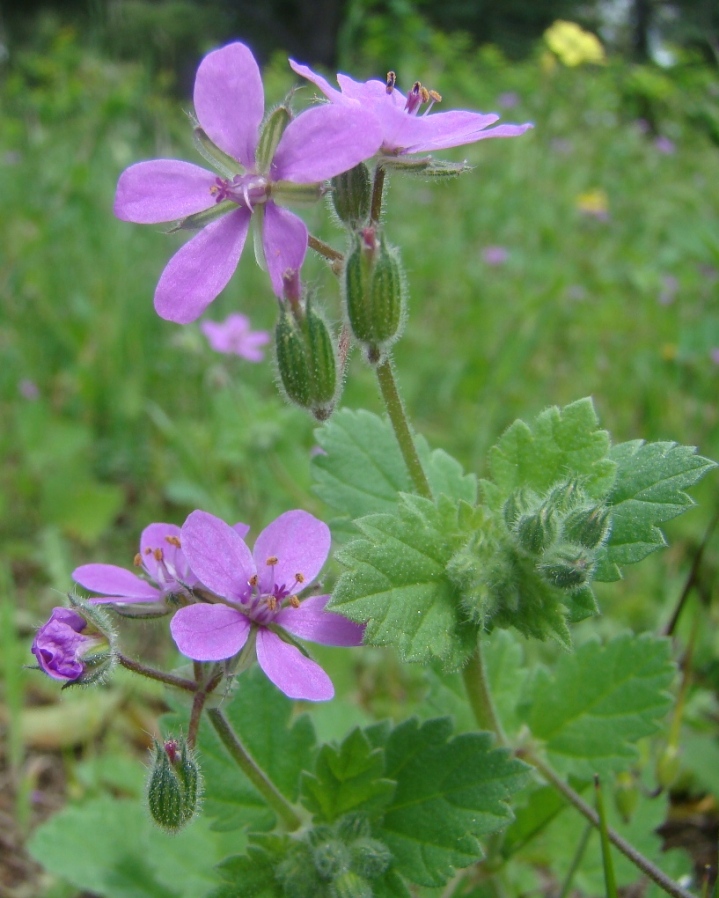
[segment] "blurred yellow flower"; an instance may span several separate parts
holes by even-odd
[[[606,192],[602,189],[594,189],[578,195],[575,200],[577,209],[585,214],[604,219],[608,218],[609,214],[609,201]]]
[[[604,49],[598,38],[593,34],[584,30],[576,23],[557,19],[544,33],[544,38],[548,46],[564,65],[572,67],[587,63],[604,63],[606,59]]]
[[[670,362],[676,360],[678,353],[678,348],[676,344],[668,343],[664,343],[661,348],[661,356],[664,361]]]

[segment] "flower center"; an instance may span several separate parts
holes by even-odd
[[[214,184],[210,187],[210,192],[214,198],[216,204],[229,200],[252,211],[255,205],[267,202],[270,194],[270,182],[266,177],[255,174],[235,175],[231,180],[217,177]]]
[[[248,583],[252,592],[246,613],[257,623],[266,624],[270,622],[285,603],[297,608],[301,603],[294,594],[301,589],[306,579],[303,573],[299,572],[294,575],[294,580],[288,584],[277,584],[273,576],[270,587],[265,579],[264,586],[260,588],[260,578],[256,575],[251,578]],[[269,556],[265,562],[267,566],[274,569],[279,560],[276,556]]]
[[[440,94],[434,90],[429,90],[418,81],[415,81],[412,88],[409,92],[406,99],[405,110],[409,115],[416,115],[422,106],[427,104],[427,108],[424,111],[425,116],[430,111],[435,102],[441,102],[442,98]],[[396,86],[396,73],[393,71],[388,71],[386,81],[386,90],[387,94],[391,94]]]

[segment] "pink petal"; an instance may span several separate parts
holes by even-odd
[[[155,309],[162,318],[181,324],[185,324],[196,320],[225,287],[236,268],[244,246],[250,222],[251,212],[244,208],[239,208],[206,226],[173,256],[163,272],[155,292]]]
[[[160,568],[155,555],[156,550],[160,550],[165,558],[174,560],[178,548],[167,541],[167,536],[179,540],[181,533],[180,528],[176,525],[161,523],[154,523],[147,526],[142,532],[140,540],[140,556],[144,566],[150,576],[157,582],[161,582],[164,576],[164,570]]]
[[[176,160],[160,159],[135,164],[126,169],[119,178],[114,205],[114,214],[121,220],[148,224],[173,221],[206,210],[214,205],[215,200],[209,190],[215,183],[216,175],[194,164]]]
[[[200,603],[185,607],[176,612],[170,623],[171,634],[180,652],[191,659],[199,661],[220,661],[231,657],[238,653],[246,643],[250,630],[249,620],[242,613],[224,605]]]
[[[311,108],[301,114],[289,124],[283,134],[272,162],[271,171],[273,180],[287,180],[299,183],[315,183],[331,178],[351,168],[374,155],[382,144],[382,132],[373,114],[358,105],[325,104]]]
[[[248,582],[255,574],[255,565],[250,551],[236,530],[220,519],[200,510],[190,513],[183,526],[181,539],[185,555],[194,573],[207,588],[218,595],[231,600],[240,601],[249,596],[251,591]]]
[[[129,571],[114,565],[106,564],[88,564],[76,568],[72,574],[74,580],[89,591],[106,597],[106,601],[125,602],[147,602],[158,601],[162,599],[161,592]]]
[[[244,537],[248,534],[250,530],[250,526],[241,522],[239,522],[233,525],[232,524],[232,528],[244,541]]]
[[[304,600],[298,608],[286,607],[275,615],[274,622],[296,637],[321,644],[337,646],[357,646],[363,644],[364,626],[351,622],[341,615],[324,610],[330,597],[326,595],[310,597]]]
[[[320,75],[314,72],[307,66],[297,63],[293,60],[289,59],[290,66],[297,74],[315,84],[323,93],[327,97],[334,102],[348,102],[341,92],[334,88]]]
[[[259,665],[270,681],[291,699],[311,701],[325,701],[334,697],[334,689],[330,678],[318,664],[305,656],[294,646],[283,641],[274,633],[266,629],[260,629],[257,634],[256,652]]]
[[[283,297],[283,276],[287,270],[300,271],[307,249],[307,229],[303,221],[291,212],[278,206],[271,201],[265,205],[262,236],[263,245],[268,271],[273,289],[277,296]]]
[[[299,592],[314,580],[323,566],[329,553],[331,542],[330,531],[326,524],[304,510],[293,510],[282,514],[259,534],[253,552],[262,594],[273,594],[276,588],[285,587],[291,595]],[[275,565],[266,564],[269,558],[277,558]],[[302,578],[301,584],[297,579],[298,573]]]
[[[341,73],[336,76],[343,96],[372,107],[374,112],[375,104],[380,103],[404,110],[406,102],[406,96],[396,88],[388,95],[386,82],[376,79],[372,79],[365,82],[359,82]]]
[[[241,43],[235,42],[208,54],[202,61],[197,72],[194,89],[194,106],[199,123],[210,138],[219,148],[249,168],[254,166],[259,127],[264,113],[264,92],[259,68],[249,48]]]

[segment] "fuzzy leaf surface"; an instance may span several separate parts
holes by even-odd
[[[612,512],[612,527],[608,543],[604,550],[596,579],[609,581],[621,578],[619,566],[638,562],[652,552],[666,545],[664,535],[657,525],[678,516],[693,506],[695,502],[683,491],[696,483],[716,465],[710,460],[696,454],[696,449],[671,442],[646,443],[640,439],[613,446],[610,456],[617,466],[617,477],[607,500]]]
[[[245,855],[235,855],[225,859],[217,868],[219,875],[228,882],[210,894],[209,898],[236,898],[241,895],[245,898],[283,898],[283,890],[275,876],[275,860],[259,847],[250,844]]]
[[[520,712],[534,736],[544,741],[551,763],[563,773],[589,779],[596,773],[602,775],[627,768],[638,755],[634,745],[638,740],[655,732],[672,703],[667,690],[675,674],[668,640],[645,635],[624,634],[604,644],[594,641],[584,643],[574,654],[562,656],[552,672],[540,667],[529,688]]]
[[[395,645],[404,660],[426,663],[436,658],[451,668],[460,666],[472,649],[476,631],[459,618],[457,590],[446,574],[446,566],[453,549],[453,537],[456,526],[456,509],[447,501],[442,508],[423,498],[404,494],[400,498],[399,513],[370,515],[355,522],[365,538],[352,541],[337,554],[338,559],[347,569],[340,577],[328,607],[357,622],[368,622],[364,641],[376,645]]]
[[[506,827],[513,820],[508,801],[527,781],[529,767],[512,757],[507,750],[492,748],[492,736],[487,733],[467,733],[451,738],[452,724],[450,718],[437,718],[421,723],[414,718],[406,721],[393,730],[379,726],[366,731],[371,741],[384,742],[386,761],[385,775],[398,783],[394,797],[387,809],[377,835],[392,850],[395,870],[410,881],[421,885],[440,886],[450,879],[456,869],[468,866],[481,858],[483,854],[479,839]]]
[[[395,782],[384,777],[385,759],[383,750],[372,746],[361,729],[355,728],[339,747],[329,744],[324,745],[318,754],[314,774],[304,773],[302,780],[302,803],[320,820],[331,823],[342,815],[351,811],[362,811],[369,814],[375,813],[390,802],[395,789]]]

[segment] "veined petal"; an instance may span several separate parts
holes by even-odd
[[[274,292],[280,298],[283,294],[283,275],[288,269],[299,271],[305,258],[307,247],[307,229],[303,221],[296,215],[270,201],[265,204],[262,234],[263,248],[268,271]]]
[[[302,601],[298,609],[288,605],[275,615],[274,622],[296,637],[321,644],[336,646],[357,646],[362,644],[365,627],[352,622],[337,613],[325,611],[325,607],[330,597],[326,595],[310,597]]]
[[[119,219],[136,223],[150,224],[173,221],[205,210],[213,206],[215,201],[209,189],[215,184],[216,175],[196,165],[178,160],[160,159],[135,164],[126,169],[119,178],[114,204],[114,213]]]
[[[176,612],[170,623],[171,634],[180,652],[191,659],[199,661],[219,661],[232,657],[240,651],[247,640],[250,630],[250,622],[242,613],[225,605],[199,603],[182,608]]]
[[[255,566],[251,552],[237,531],[220,519],[206,512],[197,510],[189,515],[182,527],[181,540],[185,555],[192,569],[203,585],[218,595],[231,600],[240,601],[248,597],[251,591],[248,582],[255,574]]]
[[[358,105],[339,105],[325,104],[308,109],[291,122],[284,132],[276,151],[271,168],[272,179],[293,181],[299,183],[312,183],[329,179],[351,168],[374,155],[382,142],[382,131],[374,115]]]
[[[162,318],[181,324],[185,324],[196,320],[227,284],[235,270],[242,252],[250,223],[251,213],[248,209],[239,208],[208,225],[186,244],[171,258],[160,279],[155,292],[155,309]]]
[[[160,591],[129,571],[114,565],[106,564],[88,564],[76,568],[72,574],[72,578],[86,589],[103,597],[105,601],[126,602],[147,602],[158,601],[162,599],[162,595]]]
[[[365,82],[359,82],[340,72],[337,77],[343,96],[364,104],[374,104],[381,102],[385,105],[393,106],[403,110],[406,103],[406,96],[396,87],[388,95],[386,82],[382,82],[378,79],[372,79]]]
[[[140,542],[140,556],[144,566],[151,577],[159,584],[165,584],[169,577],[175,581],[181,581],[189,586],[194,586],[197,582],[197,578],[191,570],[182,551],[180,542],[181,532],[180,527],[172,524],[162,523],[154,523],[149,525],[142,531]],[[157,559],[157,550],[160,550],[161,558]]]
[[[264,113],[264,93],[260,72],[252,53],[246,45],[236,42],[210,53],[202,60],[196,76],[193,99],[197,118],[204,131],[221,150],[236,159],[249,169],[254,166],[259,127]]]
[[[284,587],[291,594],[296,594],[311,583],[319,573],[329,554],[331,539],[330,531],[326,524],[304,510],[293,510],[282,514],[259,534],[253,552],[261,590],[265,594],[273,594],[275,587]],[[277,559],[276,563],[267,565],[268,559]]]
[[[286,643],[271,631],[262,628],[258,631],[256,647],[258,663],[270,681],[292,700],[323,701],[330,700],[334,695],[334,689],[330,678],[318,664],[305,656],[293,645]]]
[[[341,92],[334,88],[320,75],[314,72],[307,66],[298,63],[289,58],[289,63],[294,72],[317,86],[322,92],[327,97],[333,102],[346,103],[348,99]]]

